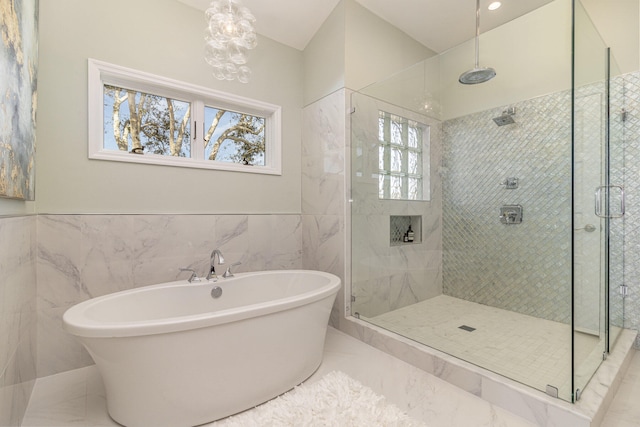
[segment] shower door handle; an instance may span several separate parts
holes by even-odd
[[[624,187],[620,185],[611,185],[609,186],[602,186],[596,187],[595,194],[595,215],[601,218],[622,218],[625,213],[625,198]],[[610,194],[611,190],[615,189],[619,190],[620,194],[620,206],[619,213],[615,214],[607,213],[602,213],[602,195],[603,189],[607,190],[605,194]]]

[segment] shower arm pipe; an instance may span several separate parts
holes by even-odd
[[[476,0],[476,24],[475,47],[475,69],[479,69],[479,46],[480,24],[480,0]]]

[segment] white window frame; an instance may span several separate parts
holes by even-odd
[[[276,175],[282,175],[281,132],[281,107],[267,103],[131,69],[89,58],[88,66],[88,159],[139,163],[205,169]],[[190,158],[160,155],[148,153],[142,155],[121,151],[104,149],[104,84],[184,101],[190,102],[192,107],[191,124],[192,133]],[[213,161],[204,158],[204,105],[265,118],[265,165],[246,165],[227,162]],[[194,140],[193,133],[197,134]]]

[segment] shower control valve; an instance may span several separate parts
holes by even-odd
[[[500,208],[500,222],[507,225],[518,224],[522,223],[522,205],[505,205]]]

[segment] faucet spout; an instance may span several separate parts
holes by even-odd
[[[217,281],[217,275],[215,271],[215,261],[216,255],[218,258],[218,264],[220,265],[224,264],[224,259],[223,255],[219,249],[214,249],[211,254],[210,261],[210,268],[208,273],[206,277],[207,280],[211,280],[213,278],[214,281]]]

